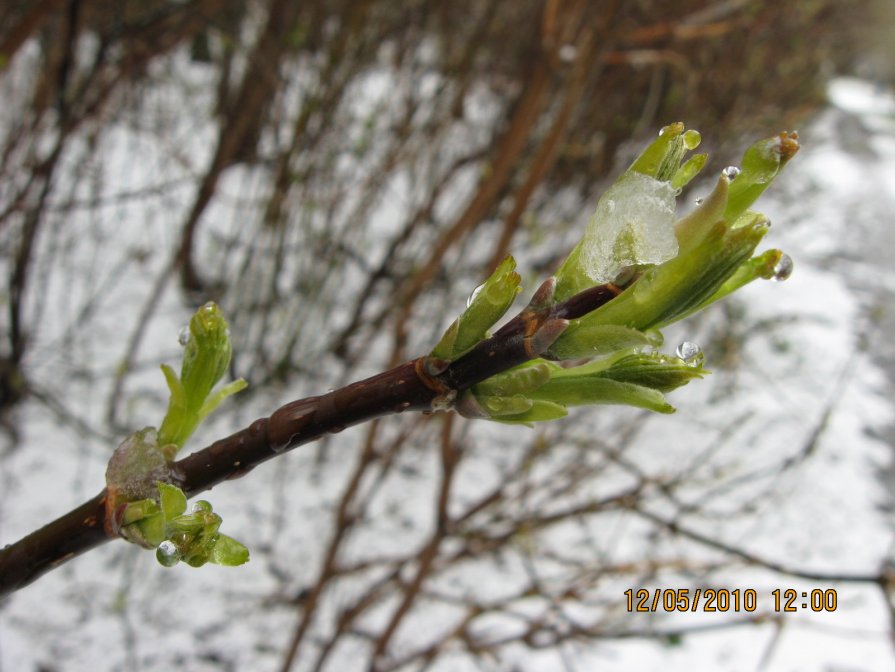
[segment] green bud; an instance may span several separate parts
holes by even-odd
[[[727,296],[756,279],[768,279],[783,280],[788,277],[792,269],[792,261],[787,255],[779,250],[772,249],[748,260],[740,265],[732,276],[726,280],[720,288],[709,297],[685,313],[681,314],[677,319],[682,319],[691,314],[701,311],[709,305]]]
[[[232,354],[232,350],[226,321],[219,307],[214,302],[209,302],[196,311],[189,324],[189,337],[185,347],[181,375],[181,379],[188,405],[196,410],[202,405],[212,389],[227,371]]]
[[[199,309],[190,321],[180,377],[167,364],[161,367],[170,391],[168,409],[159,431],[159,440],[162,445],[171,445],[181,448],[202,420],[226,398],[246,387],[247,383],[240,379],[229,384],[213,395],[212,390],[228,369],[232,353],[232,349],[226,321],[217,305],[210,302]]]
[[[652,344],[650,338],[643,332],[622,326],[608,324],[588,326],[577,328],[574,320],[570,326],[549,349],[549,355],[553,358],[560,360],[597,357],[604,357],[619,351],[642,347],[647,347]]]
[[[671,180],[678,168],[681,159],[687,149],[682,136],[685,128],[683,122],[676,122],[661,129],[657,138],[637,157],[628,170],[641,173],[659,180]]]
[[[484,408],[491,418],[498,418],[502,416],[517,415],[525,412],[531,409],[533,404],[531,400],[521,395],[516,395],[511,397],[491,396],[481,396],[477,398],[482,407]]]
[[[487,336],[488,331],[506,312],[521,289],[521,277],[515,272],[516,262],[512,256],[507,256],[486,281],[474,291],[468,302],[467,308],[452,324],[432,351],[430,356],[450,361],[454,361],[467,352]]]
[[[506,415],[493,418],[495,421],[507,424],[522,424],[530,426],[535,422],[543,422],[555,420],[565,417],[568,413],[567,409],[564,405],[551,401],[539,399],[533,399],[529,409],[521,413],[514,415]]]
[[[682,218],[675,225],[675,232],[679,245],[679,255],[686,253],[702,242],[716,224],[723,220],[727,205],[730,182],[726,175],[722,173],[714,189],[693,212]]]
[[[686,384],[695,378],[703,378],[707,371],[699,365],[693,366],[677,357],[672,357],[659,354],[632,354],[617,361],[600,375],[606,378],[620,382],[630,383],[667,393]]]
[[[713,295],[749,258],[757,245],[770,228],[767,219],[752,212],[747,223],[737,222],[735,227],[729,227],[722,221],[713,226],[706,237],[693,249],[661,265],[649,269],[634,285],[612,301],[597,309],[569,327],[566,334],[582,328],[603,324],[621,324],[641,331],[661,328],[689,314]]]
[[[669,414],[675,410],[666,400],[660,391],[632,383],[622,382],[599,376],[581,376],[556,378],[534,392],[533,397],[540,400],[545,400],[566,406],[605,404],[626,405]]]
[[[685,131],[682,122],[664,127],[660,134],[602,196],[585,234],[556,272],[557,283],[556,298],[563,300],[596,284],[613,281],[626,267],[646,266],[665,262],[677,253],[677,243],[670,229],[674,220],[675,197],[681,188],[692,180],[706,164],[707,154],[696,155],[681,164],[687,152],[699,145],[700,137],[697,131]]]
[[[739,174],[731,185],[727,208],[724,216],[727,221],[735,220],[752,205],[771,183],[783,167],[799,150],[798,136],[796,132],[783,132],[776,136],[759,141],[748,148],[743,157]]]
[[[547,382],[550,377],[550,366],[542,360],[533,360],[495,375],[476,385],[473,391],[483,396],[510,396],[525,393],[533,390]]]

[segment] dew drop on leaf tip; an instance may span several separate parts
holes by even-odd
[[[178,563],[180,558],[179,552],[175,544],[168,540],[166,540],[161,543],[157,549],[156,554],[158,561],[165,566],[170,567]]]
[[[701,347],[696,343],[688,341],[684,341],[676,348],[676,356],[689,366],[695,367],[701,364],[704,360],[704,356]]]
[[[189,341],[190,335],[189,326],[184,326],[179,330],[178,335],[178,343],[182,346],[186,346]]]
[[[773,281],[780,282],[789,278],[793,271],[794,266],[792,258],[787,254],[783,253],[773,268],[773,274],[770,279]]]
[[[739,175],[741,171],[739,167],[731,165],[722,170],[723,174],[730,180],[733,181]]]

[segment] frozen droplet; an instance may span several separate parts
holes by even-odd
[[[684,132],[682,137],[685,147],[690,150],[696,149],[699,145],[701,141],[701,135],[698,131],[690,129]]]
[[[558,51],[558,55],[560,60],[565,63],[570,63],[574,61],[577,56],[577,49],[574,45],[570,44],[564,44]]]
[[[794,265],[790,255],[783,253],[773,268],[773,274],[771,278],[774,281],[784,281],[792,274]]]
[[[740,173],[740,169],[736,166],[731,165],[723,169],[722,173],[731,181],[735,180]]]
[[[475,288],[468,298],[466,304],[467,308],[470,307],[478,295],[482,290],[484,286],[484,283]]]
[[[609,188],[600,200],[594,215],[589,223],[581,244],[579,259],[582,271],[596,283],[610,282],[624,267],[642,264],[658,264],[677,256],[678,245],[673,226],[675,213],[676,193],[671,184],[633,171],[625,175]]]
[[[197,500],[192,507],[192,512],[212,512],[213,508],[209,501],[203,500]]]
[[[676,356],[689,366],[694,367],[701,365],[704,360],[704,356],[701,348],[698,344],[688,341],[684,341],[676,348]]]
[[[157,549],[156,555],[159,563],[166,567],[171,567],[177,564],[180,559],[180,554],[175,544],[168,540],[166,540],[161,543]]]
[[[188,326],[184,326],[179,330],[178,335],[178,343],[182,346],[186,346],[189,341],[190,337],[190,331]]]

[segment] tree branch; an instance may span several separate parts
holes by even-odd
[[[287,451],[348,427],[386,415],[408,411],[430,412],[449,408],[457,394],[490,377],[540,355],[551,343],[539,344],[538,334],[541,329],[583,316],[614,298],[621,290],[616,285],[608,284],[590,288],[558,304],[540,307],[529,305],[492,336],[452,363],[425,357],[406,362],[392,369],[325,394],[297,400],[280,407],[268,418],[260,418],[247,427],[172,464],[173,482],[191,497],[224,481],[241,477],[260,464]],[[99,495],[15,543],[0,549],[0,597],[20,589],[74,557],[114,538],[106,508],[106,493],[104,489]]]

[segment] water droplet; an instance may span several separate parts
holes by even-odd
[[[663,136],[666,132],[668,128],[669,127],[664,127],[660,129],[658,134],[659,136]]]
[[[701,205],[704,201],[705,200],[701,197],[697,197],[695,200],[696,205]]]
[[[468,298],[466,303],[467,307],[470,307],[475,299],[482,290],[484,286],[484,283],[474,289]]]
[[[205,500],[197,500],[192,507],[192,512],[212,512],[213,509],[211,503]]]
[[[684,144],[687,149],[692,150],[698,147],[701,141],[701,135],[698,131],[690,129],[686,131],[682,136]]]
[[[725,168],[722,172],[728,179],[732,181],[736,179],[736,177],[741,173],[740,168],[731,165]]]
[[[651,347],[660,347],[664,342],[664,336],[660,330],[656,329],[644,331],[644,333]]]
[[[179,330],[178,335],[178,343],[182,346],[186,346],[189,341],[190,337],[190,331],[188,326],[184,326]]]
[[[676,349],[676,356],[689,366],[696,367],[702,364],[704,360],[704,356],[701,348],[698,344],[684,340]]]
[[[180,554],[176,546],[173,542],[166,540],[161,543],[157,549],[156,556],[159,563],[166,567],[171,567],[177,564],[180,560]]]
[[[577,55],[577,49],[574,45],[570,44],[564,44],[558,51],[559,60],[565,63],[570,63],[574,61]]]
[[[792,274],[794,265],[792,259],[789,255],[784,253],[777,262],[773,268],[773,275],[770,280],[779,282],[787,279]]]

